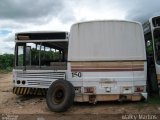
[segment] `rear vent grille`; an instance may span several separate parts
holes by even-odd
[[[35,86],[39,85],[37,86],[46,86],[46,87],[51,85],[53,81],[60,79],[65,80],[65,72],[17,72],[17,80],[23,80],[27,81],[27,85]]]

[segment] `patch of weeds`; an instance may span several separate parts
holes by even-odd
[[[146,106],[147,102],[142,101],[144,102],[141,101],[139,102],[137,102],[135,106],[137,109],[142,109]]]
[[[12,69],[12,67],[8,67],[5,69],[0,69],[0,73],[4,74],[7,73],[12,72],[13,67]]]
[[[160,96],[159,95],[155,95],[153,96],[148,98],[148,104],[155,105],[160,105]]]

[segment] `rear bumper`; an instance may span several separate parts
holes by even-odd
[[[141,101],[143,99],[147,100],[147,93],[139,93],[137,94],[100,94],[96,95],[92,94],[89,95],[85,94],[76,94],[75,97],[74,101],[77,102],[89,102],[94,103],[98,101]]]

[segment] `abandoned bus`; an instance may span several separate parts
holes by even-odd
[[[147,51],[148,67],[148,89],[149,93],[158,93],[156,92],[160,91],[160,16],[156,16],[151,18],[146,22],[143,25],[145,39]]]
[[[58,79],[65,79],[66,76],[65,76],[67,68],[67,62],[68,42],[68,33],[66,32],[27,32],[23,33],[18,33],[14,36],[16,37],[15,43],[16,41],[15,50],[15,66],[13,70],[13,80],[14,84],[13,93],[20,95],[45,95],[47,90],[52,83],[54,81]]]
[[[13,72],[14,87],[13,92],[16,94],[41,94],[41,92],[45,94],[48,107],[53,111],[59,112],[67,110],[72,105],[73,101],[78,102],[86,102],[95,103],[98,101],[108,101],[123,100],[138,101],[142,99],[147,99],[146,87],[147,71],[147,67],[145,45],[142,25],[136,22],[115,20],[108,21],[92,21],[77,23],[72,25],[69,36],[67,32],[52,33],[48,34],[44,33],[20,33],[16,34],[16,48],[15,46],[16,62]]]

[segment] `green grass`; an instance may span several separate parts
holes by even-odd
[[[12,69],[12,67],[8,67],[5,69],[0,69],[0,73],[5,73],[12,72],[13,67]]]
[[[160,106],[160,96],[156,95],[152,95],[154,96],[149,97],[147,101],[144,101],[138,102],[135,104],[135,108],[140,109],[142,109],[147,106],[151,106],[155,107],[156,106]]]
[[[158,95],[153,95],[153,96],[148,98],[148,102],[146,103],[153,105],[160,105],[160,96]]]

